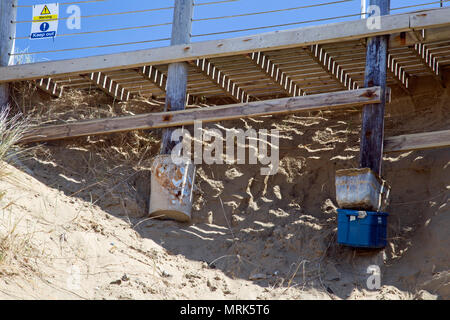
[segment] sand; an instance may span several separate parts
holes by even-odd
[[[450,299],[449,215],[450,175],[450,148],[385,155],[382,176],[393,186],[389,207],[388,246],[383,250],[356,250],[336,244],[337,221],[334,180],[335,170],[357,167],[359,154],[360,111],[356,108],[336,112],[319,112],[223,122],[209,126],[225,131],[231,128],[277,129],[281,131],[279,172],[273,176],[261,176],[259,165],[198,165],[197,170],[192,223],[182,223],[147,218],[151,158],[158,153],[160,130],[144,131],[47,143],[28,150],[25,158],[3,166],[0,182],[0,236],[3,254],[0,260],[0,298],[89,299]],[[392,103],[387,107],[386,136],[450,128],[450,89],[440,89],[426,82],[414,89],[414,98],[394,89]],[[53,100],[34,90],[23,98],[25,111],[49,123],[160,110],[161,104],[143,100],[117,104],[98,92],[74,93],[61,99]],[[367,267],[375,264],[381,267],[381,289],[371,291],[367,286]],[[27,88],[15,92],[19,98]]]

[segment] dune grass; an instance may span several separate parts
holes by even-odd
[[[9,106],[0,107],[0,179],[4,179],[7,174],[1,169],[4,169],[3,164],[9,160],[16,157],[23,152],[24,148],[20,148],[16,145],[27,129],[29,125],[28,119],[19,113],[12,114]],[[9,264],[8,260],[16,254],[21,252],[23,248],[27,247],[26,245],[28,238],[16,231],[20,220],[15,221],[12,218],[8,219],[5,215],[10,205],[3,206],[3,203],[0,207],[0,266],[5,266],[5,264]],[[7,190],[0,190],[0,202],[7,192]]]
[[[23,115],[19,113],[14,115],[10,115],[10,110],[9,106],[5,106],[7,107],[0,108],[0,162],[7,161],[10,157],[15,155],[20,152],[16,146],[16,145],[20,140],[28,127],[28,121]]]

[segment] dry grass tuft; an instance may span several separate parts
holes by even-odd
[[[0,228],[0,267],[2,267],[3,271],[5,266],[13,266],[13,260],[17,260],[17,257],[23,254],[28,252],[30,248],[30,243],[32,235],[31,233],[23,233],[18,231],[19,223],[20,225],[22,219],[14,219],[10,211],[9,218],[4,217],[1,221]],[[3,215],[6,216],[4,209]]]
[[[0,162],[5,161],[21,152],[19,148],[15,146],[28,128],[28,120],[20,113],[10,116],[10,109],[8,105],[7,107],[0,109]]]
[[[0,176],[4,174],[1,170],[6,161],[15,159],[26,150],[16,146],[17,142],[21,139],[23,135],[29,126],[28,121],[21,113],[11,115],[9,105],[0,109]],[[7,219],[5,213],[12,204],[0,204],[1,221],[0,226],[0,266],[10,265],[11,261],[26,248],[29,240],[27,236],[22,235],[16,230],[21,220]],[[7,191],[0,190],[0,202],[4,197]]]

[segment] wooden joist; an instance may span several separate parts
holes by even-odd
[[[63,90],[63,86],[58,85],[55,81],[52,80],[52,78],[47,78],[45,79],[41,79],[36,81],[36,86],[43,91],[52,96],[57,98],[62,96]]]
[[[107,94],[117,100],[122,101],[128,101],[131,97],[131,93],[120,85],[120,84],[113,80],[108,76],[100,72],[95,72],[88,75],[83,75],[83,78],[89,81],[94,85]]]
[[[387,76],[393,80],[408,96],[410,94],[409,89],[410,75],[406,72],[401,64],[397,62],[396,58],[394,58],[392,54],[388,53],[387,68]],[[367,40],[361,42],[363,46],[367,49]]]
[[[40,142],[54,140],[77,137],[143,129],[162,128],[194,124],[195,121],[212,122],[274,114],[278,114],[339,108],[377,103],[381,101],[381,90],[379,86],[363,89],[328,93],[313,95],[244,103],[230,105],[170,112],[154,113],[140,115],[94,120],[77,122],[59,125],[31,128],[19,143]]]
[[[164,74],[155,67],[153,66],[145,66],[137,69],[136,72],[144,78],[148,80],[157,87],[163,92],[166,92],[167,76]]]
[[[227,96],[232,98],[236,102],[248,102],[250,97],[247,92],[240,87],[226,75],[221,71],[212,63],[207,59],[201,59],[194,62],[189,62],[190,65],[196,68],[206,77],[213,83],[219,87]]]
[[[402,152],[416,150],[436,148],[450,147],[450,130],[445,130],[441,131],[429,132],[426,133],[410,134],[387,138],[384,143],[384,153],[398,152]]]
[[[350,90],[359,88],[358,84],[352,79],[345,69],[337,63],[335,59],[325,50],[318,45],[314,45],[303,50],[311,57],[311,59],[315,62],[336,81],[337,81],[342,88]]]
[[[391,54],[388,54],[388,58],[387,73],[405,92],[408,92],[410,77],[408,73],[405,71],[404,67],[399,64],[395,58],[393,58]]]
[[[368,29],[366,20],[356,20],[267,33],[228,39],[207,41],[134,51],[66,60],[35,63],[23,65],[0,67],[0,83],[14,81],[38,79],[58,75],[85,74],[93,72],[116,70],[141,67],[147,65],[155,65],[209,58],[245,54],[263,50],[266,51],[303,47],[312,45],[353,40],[380,35],[392,35],[389,47],[402,47],[417,43],[415,36],[409,36],[416,30],[432,28],[450,28],[450,7],[432,10],[425,10],[420,12],[391,15],[380,17],[380,28]],[[442,32],[427,37],[424,42],[432,41],[447,40],[449,35],[449,31],[441,30]]]
[[[437,80],[441,87],[445,87],[444,81],[441,74],[440,70],[439,63],[425,44],[418,43],[414,46],[410,48],[411,52],[419,59],[422,64],[431,75]]]
[[[300,96],[306,94],[294,81],[275,64],[262,52],[255,52],[246,56],[259,68],[279,87],[289,96]]]

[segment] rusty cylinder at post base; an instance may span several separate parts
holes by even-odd
[[[151,170],[151,190],[149,212],[151,217],[163,219],[171,219],[183,222],[187,222],[191,220],[192,201],[195,175],[195,166],[190,159],[181,157],[177,159],[177,164],[173,161],[171,155],[159,155],[154,158]]]

